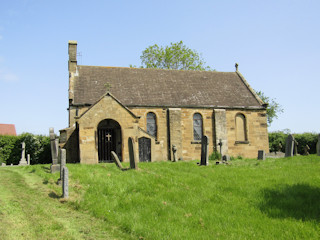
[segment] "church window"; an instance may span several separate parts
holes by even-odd
[[[203,123],[201,114],[197,113],[196,112],[193,116],[193,130],[194,140],[196,141],[200,141],[202,139],[203,127]]]
[[[242,142],[247,141],[247,134],[246,119],[244,115],[239,113],[239,114],[236,115],[236,141],[238,141]]]
[[[156,138],[157,136],[157,132],[156,117],[155,113],[151,112],[150,111],[147,115],[147,133]]]

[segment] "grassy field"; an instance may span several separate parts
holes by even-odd
[[[168,162],[144,163],[139,164],[139,170],[119,171],[114,164],[87,165],[69,164],[69,200],[61,199],[61,186],[56,184],[59,174],[49,174],[49,165],[41,165],[22,167],[10,167],[0,168],[0,239],[320,239],[320,157],[312,155],[261,161],[244,159],[232,161],[230,165],[214,165],[212,161],[208,167],[198,166],[195,161],[174,163]]]

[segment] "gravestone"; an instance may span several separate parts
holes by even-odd
[[[54,172],[60,171],[60,167],[58,163],[58,141],[57,143],[56,138],[54,132],[54,130],[55,129],[51,128],[49,130],[50,141],[51,147],[52,165],[50,166],[51,172],[52,173],[56,173]]]
[[[298,155],[298,143],[294,138],[294,149],[293,154],[294,156]]]
[[[285,157],[292,157],[294,152],[294,143],[295,143],[293,135],[289,134],[286,140],[285,155]]]
[[[137,169],[137,165],[135,157],[134,144],[133,138],[129,137],[128,140],[129,155],[130,163],[130,168],[133,169]]]
[[[228,155],[223,155],[222,160],[225,161],[230,161],[230,156]]]
[[[62,169],[62,190],[63,194],[62,196],[63,198],[67,198],[69,197],[68,184],[68,169],[65,165]]]
[[[111,155],[114,161],[118,168],[120,168],[122,171],[123,167],[117,155],[114,151],[111,151]]]
[[[30,165],[30,154],[27,154],[27,165]]]
[[[63,167],[66,167],[66,149],[60,149],[60,155],[59,153],[60,163],[60,179],[62,179],[63,175]]]
[[[19,164],[20,165],[24,166],[28,164],[27,163],[25,156],[25,142],[22,142],[22,149],[21,158]]]
[[[174,145],[172,145],[173,158],[173,162],[177,162],[178,161],[177,156],[177,147]]]
[[[266,154],[264,150],[258,150],[258,158],[256,159],[261,160],[265,160],[266,158]]]
[[[304,155],[309,155],[309,152],[310,148],[307,144],[304,148]]]
[[[6,166],[6,163],[2,163],[1,165],[2,167]]]
[[[208,157],[209,143],[209,139],[206,135],[202,137],[201,144],[201,158],[200,165],[203,165],[208,166],[209,164]]]
[[[139,162],[151,162],[151,139],[146,137],[142,137],[138,139],[139,155]]]
[[[316,147],[317,151],[317,155],[320,156],[320,133],[318,136],[318,141]]]

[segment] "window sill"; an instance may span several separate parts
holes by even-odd
[[[201,140],[197,141],[191,141],[191,144],[201,144]]]
[[[249,144],[249,141],[235,141],[235,144]]]

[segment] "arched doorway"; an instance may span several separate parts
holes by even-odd
[[[122,145],[121,128],[118,122],[114,120],[110,119],[105,119],[99,123],[97,131],[98,133],[98,152],[99,162],[112,162],[111,151],[114,151],[118,156],[121,162],[122,160]]]

